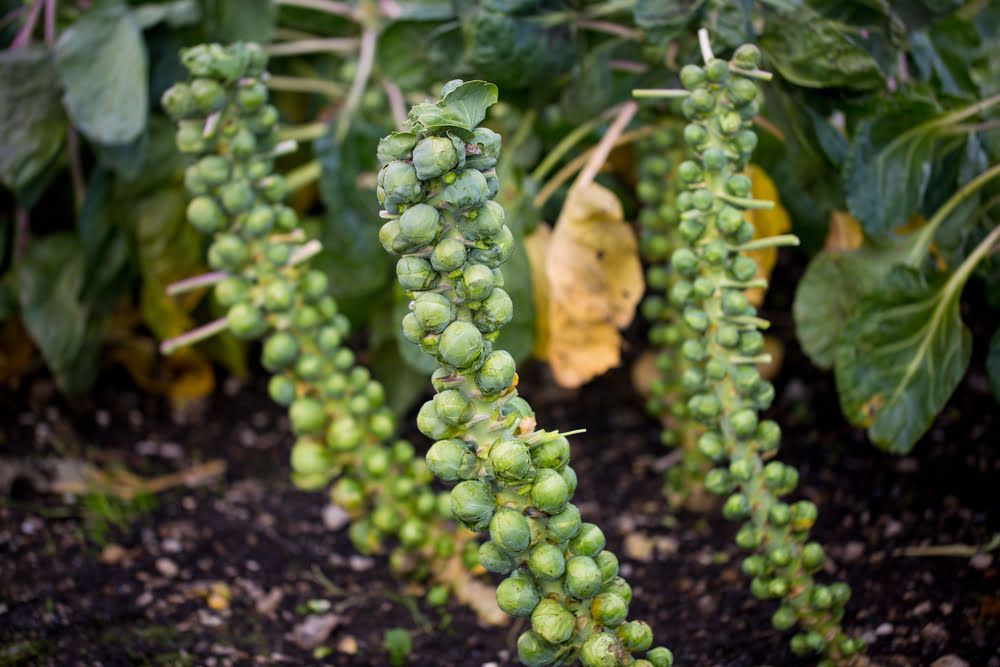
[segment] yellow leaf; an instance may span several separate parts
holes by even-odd
[[[756,239],[779,235],[789,231],[791,227],[789,214],[780,203],[776,186],[772,180],[762,168],[751,164],[746,171],[751,180],[753,198],[775,202],[774,208],[767,210],[759,209],[746,211],[747,220],[754,226]],[[757,278],[769,278],[777,260],[778,248],[771,247],[747,252],[758,264]],[[758,306],[762,303],[765,291],[761,289],[751,289],[746,291],[751,303]]]
[[[168,356],[160,356],[155,341],[145,337],[133,335],[116,341],[110,353],[111,358],[123,365],[136,384],[145,391],[154,394],[167,396],[175,407],[182,408],[191,402],[209,395],[214,390],[215,384],[214,370],[209,362],[193,348],[183,348]]]
[[[548,301],[548,333],[547,356],[557,381],[562,386],[577,387],[618,364],[620,360],[621,337],[617,331],[631,323],[644,288],[643,274],[636,239],[630,225],[625,222],[622,206],[613,192],[595,182],[570,191],[558,221],[549,239],[544,264]]]
[[[656,359],[660,352],[656,350],[644,350],[632,365],[631,374],[631,378],[633,387],[640,396],[644,399],[648,398],[654,381],[659,378],[661,374],[656,364]]]
[[[823,249],[833,252],[847,252],[855,250],[862,245],[864,238],[860,224],[856,218],[844,211],[833,211],[830,217],[829,228]]]
[[[535,338],[532,352],[533,356],[541,360],[547,360],[549,337],[549,323],[548,316],[549,304],[548,283],[545,268],[545,259],[552,233],[551,227],[543,222],[528,236],[523,240],[531,270],[532,287],[536,312],[535,323]]]

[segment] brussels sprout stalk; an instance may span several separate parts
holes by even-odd
[[[820,653],[822,665],[851,664],[863,650],[863,643],[842,631],[841,622],[850,591],[846,583],[820,584],[813,577],[826,560],[822,547],[807,536],[816,518],[816,506],[809,501],[785,502],[781,498],[794,490],[799,476],[794,468],[772,460],[780,443],[779,425],[758,416],[773,401],[774,387],[760,376],[756,364],[764,359],[762,330],[765,326],[739,284],[753,279],[758,268],[746,250],[790,244],[792,236],[751,242],[755,230],[743,215],[746,209],[766,207],[768,203],[751,199],[751,182],[743,171],[757,142],[751,123],[758,110],[756,81],[768,78],[758,70],[759,50],[748,44],[737,49],[731,63],[713,57],[704,31],[701,36],[705,66],[686,65],[680,77],[689,94],[680,105],[689,122],[682,132],[690,157],[676,166],[676,178],[683,187],[673,204],[670,273],[661,282],[670,284],[668,299],[649,309],[683,324],[671,334],[683,360],[683,416],[701,425],[697,445],[702,455],[717,465],[703,477],[707,490],[726,497],[722,511],[728,519],[746,521],[736,536],[738,545],[752,553],[742,563],[756,598],[781,600],[772,620],[777,629],[786,630],[797,624],[802,630],[790,640],[795,654]]]
[[[267,103],[265,55],[258,45],[237,43],[231,46],[203,45],[182,51],[182,60],[193,78],[166,91],[163,106],[177,122],[179,150],[196,158],[184,177],[191,197],[187,213],[190,224],[213,239],[207,255],[214,272],[175,285],[174,291],[211,283],[216,300],[228,310],[224,318],[167,343],[166,352],[226,329],[246,340],[263,339],[262,364],[273,374],[268,391],[274,400],[287,408],[296,439],[291,455],[294,482],[305,489],[318,489],[332,482],[331,499],[353,518],[349,533],[354,546],[363,553],[376,553],[392,543],[390,565],[397,574],[419,577],[441,571],[471,536],[467,531],[457,531],[442,500],[431,488],[432,475],[408,442],[394,439],[397,421],[385,401],[385,390],[356,359],[345,343],[350,324],[329,293],[327,274],[308,267],[307,261],[321,249],[319,241],[307,239],[295,210],[283,203],[289,184],[273,170],[272,154],[279,141],[276,109]]]
[[[378,199],[384,209],[379,237],[386,250],[398,257],[397,278],[412,300],[402,323],[404,335],[441,364],[431,378],[437,394],[420,408],[417,428],[434,441],[427,454],[428,468],[443,481],[453,484],[450,507],[456,519],[472,530],[490,535],[477,554],[482,567],[506,577],[497,588],[497,604],[508,614],[529,620],[531,627],[518,639],[518,654],[524,665],[563,665],[579,660],[589,667],[670,665],[673,657],[665,647],[651,650],[652,634],[645,622],[626,620],[632,590],[618,574],[618,559],[605,548],[605,536],[595,524],[585,523],[571,501],[578,480],[570,465],[570,445],[565,435],[538,429],[531,406],[517,394],[517,373],[512,355],[495,346],[500,329],[512,319],[513,307],[500,267],[511,257],[513,241],[502,207],[493,200],[499,187],[493,170],[500,153],[500,135],[478,126],[489,104],[496,100],[494,87],[486,83],[453,81],[445,85],[440,102],[419,104],[410,114],[410,129],[384,137],[379,147]],[[469,126],[452,126],[441,119],[473,118]],[[472,100],[490,98],[479,110]],[[648,651],[645,659],[634,658],[632,653]]]

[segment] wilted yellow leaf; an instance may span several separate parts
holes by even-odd
[[[661,374],[656,365],[656,361],[659,351],[650,349],[642,352],[632,365],[631,374],[631,378],[633,387],[640,396],[644,399],[648,398],[653,383]]]
[[[791,227],[789,215],[779,201],[777,189],[772,179],[760,167],[750,164],[746,171],[752,182],[752,196],[756,199],[773,201],[775,205],[771,210],[758,209],[746,211],[747,220],[754,226],[756,239],[779,235],[789,231]],[[778,248],[772,247],[747,252],[758,264],[757,278],[769,278],[777,260]],[[764,289],[751,289],[746,291],[751,303],[758,306],[762,303],[765,293]]]
[[[855,250],[860,247],[864,239],[860,224],[852,215],[844,211],[832,211],[830,219],[828,232],[823,249],[833,252],[847,252]]]
[[[548,358],[558,384],[568,387],[579,386],[620,363],[621,339],[618,330],[631,322],[644,288],[643,274],[636,240],[631,227],[625,221],[621,204],[611,191],[595,182],[571,190],[544,252],[544,275],[547,285]]]
[[[548,359],[549,327],[549,305],[548,282],[545,267],[545,259],[552,233],[551,226],[542,222],[533,232],[524,239],[524,243],[528,260],[531,267],[531,275],[535,309],[535,337],[532,355],[544,361]]]
[[[210,362],[192,348],[183,348],[168,356],[160,356],[156,342],[149,338],[132,335],[116,342],[110,353],[111,358],[123,365],[137,385],[149,393],[167,396],[176,407],[182,407],[192,401],[208,396],[214,390],[215,384],[214,372]]]

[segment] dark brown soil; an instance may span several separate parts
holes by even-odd
[[[225,480],[211,486],[162,492],[152,513],[142,514],[122,530],[111,528],[101,546],[93,514],[17,482],[0,510],[0,664],[78,665],[389,664],[381,639],[386,628],[403,627],[413,631],[413,665],[511,665],[518,628],[483,629],[456,603],[435,611],[392,579],[384,560],[354,556],[344,529],[332,531],[323,526],[324,495],[299,492],[289,485],[286,457],[290,441],[282,411],[269,402],[259,382],[218,392],[186,424],[174,418],[164,401],[140,395],[125,378],[112,372],[86,403],[67,405],[41,377],[0,399],[4,436],[3,455],[36,453],[121,463],[145,475],[168,472],[217,456],[229,462]],[[1000,532],[998,406],[991,397],[978,360],[930,434],[907,458],[896,458],[877,451],[841,418],[830,376],[817,372],[789,342],[773,414],[784,426],[782,457],[802,473],[799,493],[818,502],[822,512],[815,533],[837,563],[829,574],[847,578],[855,591],[845,620],[849,631],[866,636],[876,665],[929,665],[946,655],[963,660],[936,664],[1000,667],[1000,569],[992,555],[907,557],[900,550],[918,545],[983,544]],[[789,654],[786,636],[770,628],[773,603],[754,601],[739,570],[740,554],[732,540],[736,527],[712,515],[666,514],[656,462],[664,456],[654,421],[645,415],[622,368],[577,391],[555,390],[543,368],[531,366],[521,382],[522,393],[532,400],[542,428],[589,429],[574,438],[574,465],[581,481],[577,499],[587,518],[603,526],[613,549],[621,555],[627,535],[633,556],[652,546],[647,562],[622,555],[623,570],[635,588],[632,616],[648,620],[682,665],[807,665]],[[331,649],[322,660],[297,645],[292,633],[313,611],[337,624],[322,645]],[[791,326],[774,313],[779,337],[790,340]]]

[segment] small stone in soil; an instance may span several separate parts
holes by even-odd
[[[158,558],[155,563],[155,566],[158,572],[163,576],[168,578],[172,578],[176,576],[179,570],[178,566],[170,558]]]
[[[969,562],[971,567],[978,570],[987,570],[992,564],[994,559],[992,554],[983,552],[984,553],[978,553],[972,556]]]
[[[311,615],[295,627],[290,638],[294,643],[304,650],[311,651],[325,641],[332,631],[342,620],[334,613],[319,615]]]
[[[324,509],[322,514],[323,522],[326,528],[332,531],[338,531],[347,525],[350,521],[350,516],[344,509],[332,504],[328,504]]]
[[[943,656],[935,660],[929,667],[969,667],[969,663],[955,654],[948,654],[950,655]]]
[[[349,655],[356,655],[358,651],[358,641],[352,636],[349,635],[342,638],[337,644],[337,650],[342,653]]]
[[[353,571],[361,572],[369,570],[373,568],[375,564],[374,559],[368,557],[353,555],[349,559],[349,566]]]

